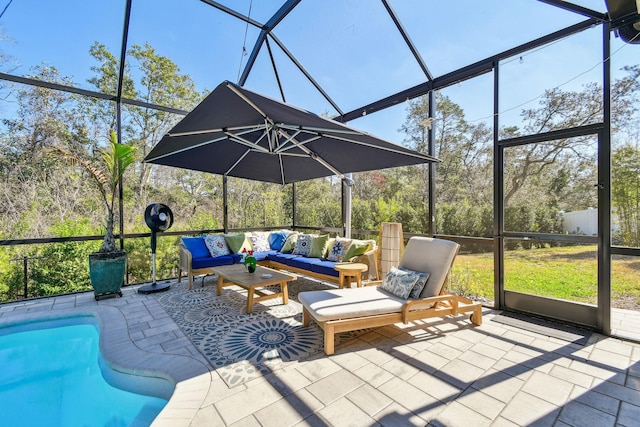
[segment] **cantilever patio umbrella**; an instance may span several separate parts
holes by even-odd
[[[254,180],[284,184],[333,175],[343,178],[346,173],[366,171],[438,161],[433,157],[411,150],[306,111],[257,94],[225,80],[167,134],[163,137],[146,157],[146,162]]]

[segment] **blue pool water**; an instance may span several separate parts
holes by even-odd
[[[148,426],[168,402],[164,399],[130,392],[110,385],[105,378],[117,378],[118,385],[127,382],[121,377],[131,377],[134,384],[140,377],[111,372],[99,353],[99,333],[96,325],[85,322],[69,325],[68,321],[55,327],[33,324],[19,327],[17,333],[7,329],[0,330],[0,425],[5,426]]]

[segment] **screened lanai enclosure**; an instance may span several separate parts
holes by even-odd
[[[406,238],[417,234],[452,239],[463,245],[452,275],[452,289],[498,309],[519,311],[585,326],[609,334],[640,339],[624,328],[625,313],[640,312],[640,3],[636,0],[503,0],[440,2],[416,0],[181,0],[113,0],[109,2],[4,0],[0,2],[0,195],[0,298],[5,301],[89,290],[87,255],[98,248],[104,229],[100,200],[84,171],[50,156],[52,147],[62,147],[88,159],[98,156],[113,128],[122,142],[136,147],[136,161],[123,177],[117,214],[119,243],[128,253],[128,284],[150,281],[149,233],[143,218],[145,206],[156,201],[171,206],[175,218],[172,230],[158,235],[157,272],[159,279],[177,276],[179,236],[238,230],[291,228],[326,233],[376,237],[381,222],[400,222]],[[282,185],[142,162],[162,137],[224,81],[436,158],[441,162],[331,176]]]

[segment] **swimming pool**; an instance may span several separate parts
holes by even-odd
[[[167,399],[149,395],[150,390],[164,390],[157,395],[167,395],[166,390],[174,388],[167,379],[146,377],[126,374],[111,369],[101,356],[99,349],[99,332],[95,319],[87,316],[23,324],[0,329],[0,424],[10,426],[77,426],[148,426],[166,405]]]

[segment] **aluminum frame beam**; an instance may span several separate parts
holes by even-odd
[[[595,18],[591,18],[586,20],[520,45],[474,63],[426,82],[402,91],[333,118],[334,120],[346,123],[363,115],[379,111],[409,100],[426,94],[431,90],[437,90],[492,71],[495,62],[508,58],[585,30],[599,24],[600,20]]]
[[[599,19],[599,20],[603,21],[607,20],[607,14],[605,13],[599,12],[592,9],[575,4],[565,0],[537,0],[540,2],[561,8],[561,9],[576,13],[586,17]]]
[[[427,78],[429,80],[433,80],[433,75],[428,69],[425,63],[414,44],[410,38],[404,27],[387,0],[382,0],[382,2],[387,11],[397,28],[418,64]]]
[[[217,9],[226,13],[234,17],[252,25],[258,28],[262,28],[263,24],[230,8],[227,7],[212,0],[199,0],[202,2]]]
[[[261,48],[267,37],[276,26],[299,4],[301,0],[287,0],[280,8],[264,25],[260,25],[259,23],[253,24],[259,27],[261,31],[254,45],[254,47],[240,78],[238,82],[239,86],[244,86],[249,75],[254,65]],[[209,0],[200,0],[209,3],[216,3]]]
[[[343,114],[341,109],[339,107],[317,82],[311,75],[295,57],[277,37],[273,34],[268,34],[276,43],[280,48],[289,58],[310,82],[334,108],[337,111],[341,114]]]

